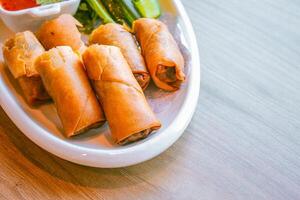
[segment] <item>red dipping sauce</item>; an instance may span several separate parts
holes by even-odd
[[[21,10],[38,6],[38,3],[37,5],[36,0],[0,0],[0,3],[3,9],[10,11],[14,11]]]

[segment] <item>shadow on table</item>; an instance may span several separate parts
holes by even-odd
[[[154,177],[170,165],[172,164],[172,159],[164,157],[166,153],[149,161],[131,167],[112,169],[105,169],[81,166],[59,158],[47,152],[36,145],[21,133],[0,107],[0,114],[1,124],[5,124],[5,130],[3,133],[9,140],[20,152],[26,159],[42,170],[54,177],[69,183],[76,185],[84,186],[88,187],[109,189],[110,188],[120,188],[138,184],[144,181],[145,177]]]

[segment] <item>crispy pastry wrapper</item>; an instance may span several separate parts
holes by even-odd
[[[12,38],[8,39],[4,44],[3,49],[3,53],[4,59],[8,67],[14,78],[18,80],[18,82],[27,101],[30,104],[40,103],[50,98],[45,89],[38,73],[35,68],[34,63],[37,57],[43,53],[44,49],[37,39],[33,33],[28,31],[18,33]]]
[[[173,37],[164,23],[158,20],[154,19],[144,18],[136,20],[133,24],[133,30],[139,43],[140,43],[143,55],[146,61],[147,66],[151,76],[156,86],[162,89],[169,91],[173,91],[179,89],[181,84],[185,80],[184,69],[184,59]]]
[[[70,46],[75,52],[82,53],[85,49],[86,47],[81,39],[81,35],[77,28],[77,26],[82,26],[74,17],[68,14],[63,14],[57,18],[44,22],[36,33],[37,37],[42,44],[45,48],[47,50],[59,46]]]
[[[82,63],[78,56],[74,53],[70,47],[65,46],[61,46],[52,49],[46,52],[39,57],[36,62],[36,68],[40,74],[48,92],[53,99],[63,126],[65,134],[68,137],[76,135],[88,129],[100,126],[105,122],[105,117],[93,91]]]
[[[129,66],[118,47],[113,46],[99,45],[95,44],[87,48],[83,55],[83,60],[85,64],[89,77],[92,81],[95,90],[103,107],[111,132],[113,139],[119,144],[124,144],[138,140],[147,137],[151,132],[160,128],[161,124],[152,111],[146,99],[142,90],[132,73]]]
[[[136,41],[132,34],[128,31],[121,25],[113,23],[107,23],[109,24],[102,25],[93,31],[90,37],[90,43],[93,44],[113,45],[114,46],[119,47],[123,55],[127,61],[136,79],[144,91],[148,85],[150,81],[150,76],[145,64],[144,58],[143,58],[139,49]]]

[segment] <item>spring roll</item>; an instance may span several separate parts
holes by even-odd
[[[32,32],[28,31],[18,33],[12,38],[8,39],[4,44],[3,49],[3,53],[4,59],[9,69],[13,76],[18,82],[25,98],[30,105],[41,103],[46,100],[50,98],[46,91],[44,87],[41,79],[39,75],[34,66],[34,62],[38,56],[44,52],[44,49]]]
[[[140,43],[143,55],[146,61],[147,66],[151,76],[156,86],[162,89],[169,91],[174,91],[180,88],[181,83],[185,80],[184,69],[184,60],[182,55],[173,37],[169,31],[166,25],[160,21],[155,19],[142,18],[137,20],[133,23],[133,30],[139,43]]]
[[[126,144],[147,137],[151,132],[160,128],[161,124],[154,114],[146,100],[146,99],[140,86],[134,77],[129,66],[118,47],[113,46],[99,45],[95,44],[87,48],[83,55],[83,59],[89,76],[100,101],[106,116],[111,132],[113,138],[117,144]]]
[[[90,38],[90,43],[92,44],[99,43],[97,44],[111,45],[119,47],[123,55],[127,61],[136,79],[144,91],[148,85],[150,80],[150,76],[147,69],[143,58],[135,40],[132,34],[126,30],[122,25],[111,23],[105,25],[102,25],[93,31]]]
[[[52,49],[42,54],[36,61],[36,68],[40,74],[47,91],[54,101],[58,114],[63,126],[65,134],[68,137],[74,136],[91,128],[97,127],[103,124],[105,120],[104,115],[93,91],[82,63],[78,56],[74,53],[70,47],[66,46],[61,46]]]
[[[68,14],[63,14],[57,18],[44,22],[36,33],[37,37],[42,44],[45,48],[47,50],[48,50],[57,46],[70,46],[75,52],[82,53],[85,49],[86,48],[82,40],[81,39],[81,35],[78,29],[77,30],[77,26],[82,26],[74,17]]]

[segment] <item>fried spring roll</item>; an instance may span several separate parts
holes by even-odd
[[[173,37],[169,31],[166,25],[160,21],[155,19],[142,18],[137,20],[133,23],[133,30],[140,45],[149,71],[152,78],[157,87],[169,91],[173,91],[179,89],[181,83],[185,80],[184,69],[184,60],[182,55]]]
[[[57,46],[69,46],[74,50],[72,51],[78,52],[80,53],[84,51],[86,47],[81,39],[81,35],[77,28],[77,26],[82,26],[75,18],[68,14],[63,14],[57,18],[44,22],[36,33],[37,37],[42,44],[45,48],[47,50],[48,50]]]
[[[52,49],[42,54],[37,60],[35,64],[37,69],[41,76],[45,86],[49,94],[53,99],[63,126],[65,134],[68,137],[76,135],[88,129],[100,126],[105,120],[102,110],[93,91],[81,61],[78,56],[74,53],[70,47],[65,46],[61,46]]]
[[[87,48],[83,55],[83,60],[85,64],[89,77],[92,81],[95,90],[103,107],[111,132],[113,139],[119,144],[124,144],[138,140],[146,137],[153,131],[159,129],[161,125],[148,104],[142,90],[132,73],[129,66],[118,47],[113,46],[99,45],[95,44]]]
[[[136,79],[144,91],[148,85],[150,80],[150,76],[147,69],[145,64],[144,59],[141,54],[136,42],[132,34],[126,30],[123,26],[118,24],[110,23],[105,25],[102,25],[93,31],[90,38],[90,43],[95,44],[95,43],[107,45],[111,45],[119,47],[123,55],[127,61]]]
[[[4,59],[9,69],[13,76],[17,80],[28,103],[32,105],[38,103],[40,103],[50,98],[46,91],[44,87],[41,79],[33,64],[37,57],[43,53],[44,49],[43,47],[36,38],[33,33],[28,31],[18,33],[12,38],[6,41],[3,47],[3,53]]]

